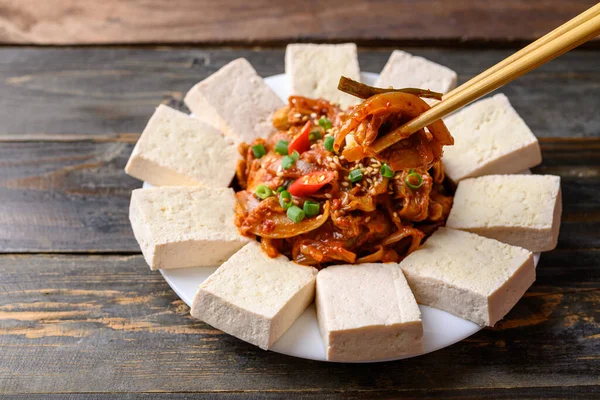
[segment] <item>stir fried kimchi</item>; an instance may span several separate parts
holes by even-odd
[[[378,154],[370,147],[378,137],[397,133],[396,128],[430,108],[427,103],[412,93],[388,92],[374,95],[355,107],[343,110],[325,100],[291,96],[288,105],[274,114],[273,123],[277,131],[267,138],[240,145],[241,160],[237,169],[237,180],[241,190],[237,192],[236,224],[243,235],[257,238],[266,252],[272,257],[283,254],[301,264],[322,268],[332,264],[372,262],[397,262],[419,247],[420,243],[447,219],[452,203],[452,193],[444,183],[444,172],[441,160],[444,145],[451,145],[453,140],[443,122],[439,121],[407,137]]]

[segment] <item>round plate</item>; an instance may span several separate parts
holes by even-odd
[[[468,337],[482,329],[480,326],[440,310],[420,305],[423,323],[423,342],[424,354],[449,346]],[[327,361],[325,357],[325,351],[318,327],[314,305],[313,304],[299,317],[291,327],[273,346],[272,351],[292,356],[314,360]],[[188,306],[192,304],[197,288],[218,266],[213,267],[206,267],[160,270],[166,281],[177,294]],[[289,94],[288,81],[284,74],[267,77],[264,81],[286,102]],[[365,83],[373,85],[379,74],[370,73],[361,73],[361,80]],[[536,266],[539,259],[539,252],[533,256]],[[393,359],[383,359],[374,362],[389,361]],[[394,358],[395,359],[409,358],[414,356]],[[145,183],[143,187],[151,187]]]

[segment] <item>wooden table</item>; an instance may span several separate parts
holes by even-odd
[[[377,364],[332,364],[302,360],[260,350],[189,317],[189,310],[157,272],[150,272],[132,235],[127,216],[130,191],[141,185],[122,171],[135,142],[156,105],[162,102],[183,109],[182,97],[188,88],[236,57],[247,57],[263,77],[283,72],[283,44],[298,38],[325,41],[355,40],[362,44],[359,55],[362,71],[380,71],[393,47],[410,45],[409,51],[454,68],[462,82],[513,52],[515,47],[540,35],[594,3],[589,1],[488,2],[374,2],[370,10],[363,1],[311,2],[303,6],[267,4],[265,0],[252,2],[224,1],[218,8],[205,1],[189,1],[177,8],[159,2],[103,0],[93,8],[80,1],[0,0],[0,60],[0,251],[0,393],[16,399],[183,399],[198,394],[211,398],[372,398],[376,397],[453,398],[600,398],[600,53],[597,42],[559,58],[502,89],[540,140],[544,161],[534,172],[561,175],[565,211],[557,250],[542,254],[536,283],[502,322],[448,348],[410,360]],[[89,44],[83,47],[44,47],[40,44]]]

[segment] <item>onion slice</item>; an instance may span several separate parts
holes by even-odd
[[[291,220],[283,213],[273,213],[269,215],[262,221],[251,228],[248,232],[261,237],[275,239],[282,239],[301,235],[319,228],[326,222],[329,217],[330,211],[330,203],[327,201],[323,207],[323,213],[315,217],[305,219],[298,223]]]

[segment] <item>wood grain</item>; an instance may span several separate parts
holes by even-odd
[[[140,182],[124,174],[123,169],[132,150],[135,137],[130,135],[124,139],[51,142],[0,142],[0,252],[115,252],[138,253],[139,248],[132,234],[128,218],[128,207],[131,190],[141,186]],[[534,172],[560,175],[562,180],[564,210],[558,248],[600,248],[600,213],[597,206],[600,193],[600,139],[541,139],[544,161]]]
[[[310,392],[304,391],[246,391],[234,393],[230,392],[205,392],[171,393],[91,393],[79,394],[75,393],[63,394],[11,395],[6,398],[20,400],[24,399],[75,400],[105,400],[119,398],[134,400],[166,400],[186,400],[192,398],[236,400],[240,399],[265,400],[279,399],[283,398],[292,400],[333,399],[373,399],[375,395],[377,399],[438,399],[442,398],[447,400],[466,399],[478,400],[489,397],[495,399],[525,400],[530,399],[583,399],[587,400],[597,398],[600,392],[596,386],[571,386],[567,387],[519,388],[467,389],[469,388],[450,390],[428,390],[376,391],[329,392],[321,391]],[[0,394],[0,400],[5,398]]]
[[[598,364],[600,349],[600,268],[600,250],[560,250],[544,254],[539,265],[537,282],[506,318],[495,329],[487,329],[462,342],[432,354],[404,361],[378,364],[332,364],[302,360],[260,350],[189,317],[188,308],[169,288],[158,272],[150,272],[141,256],[116,256],[10,255],[0,256],[0,385],[3,393],[124,393],[135,392],[222,393],[237,399],[241,392],[263,398],[281,398],[293,393],[296,398],[321,394],[351,398],[373,398],[379,394],[391,396],[402,394],[417,397],[443,395],[475,398],[498,387],[500,397],[542,397],[543,393],[565,396],[598,393]]]
[[[472,0],[446,1],[439,0],[427,1],[403,0],[399,1],[321,0],[301,3],[260,0],[249,2],[226,0],[216,3],[206,0],[185,0],[174,3],[151,0],[120,1],[116,0],[95,1],[57,0],[40,2],[35,0],[1,0],[0,42],[18,44],[95,44],[120,43],[278,43],[299,40],[355,40],[422,41],[443,40],[455,42],[500,40],[530,40],[541,36],[594,4],[593,0],[574,0],[567,2],[556,0],[525,2],[518,0],[507,0],[497,3]]]
[[[170,48],[143,49],[135,48],[0,48],[0,138],[16,140],[43,138],[47,136],[70,138],[74,136],[107,134],[113,136],[123,133],[141,132],[153,110],[160,102],[181,108],[183,97],[189,88],[235,58],[246,57],[263,77],[284,72],[284,49],[249,50],[229,49],[192,49]],[[597,112],[600,107],[600,70],[598,66],[600,50],[573,51],[547,64],[501,89],[534,132],[539,137],[600,137],[600,116]],[[459,71],[459,82],[464,82],[510,54],[512,50],[426,49],[407,49],[412,52]],[[388,49],[362,49],[358,52],[362,71],[380,72],[392,51]]]

